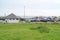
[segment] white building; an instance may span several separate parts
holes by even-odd
[[[20,20],[21,19],[12,13],[11,14],[3,18],[6,19],[2,21],[5,23],[18,23]]]

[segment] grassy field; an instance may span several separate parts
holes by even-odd
[[[60,24],[48,23],[24,23],[12,24],[6,24],[0,23],[0,40],[60,40]],[[41,33],[40,31],[36,30],[32,30],[29,28],[37,28],[38,26],[42,26],[46,27],[50,29],[49,33],[44,33],[46,32]]]

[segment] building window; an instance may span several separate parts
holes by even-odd
[[[18,20],[18,18],[15,19]]]

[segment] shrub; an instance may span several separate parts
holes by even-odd
[[[41,33],[43,33],[41,32],[49,33],[49,29],[50,28],[41,26],[37,28]]]
[[[33,30],[37,30],[42,33],[45,32],[45,33],[49,33],[50,29],[48,27],[40,26],[39,27],[33,28],[30,29]]]

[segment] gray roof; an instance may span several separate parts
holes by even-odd
[[[11,14],[5,17],[6,18],[8,19],[13,18],[18,18],[15,14],[11,13]]]

